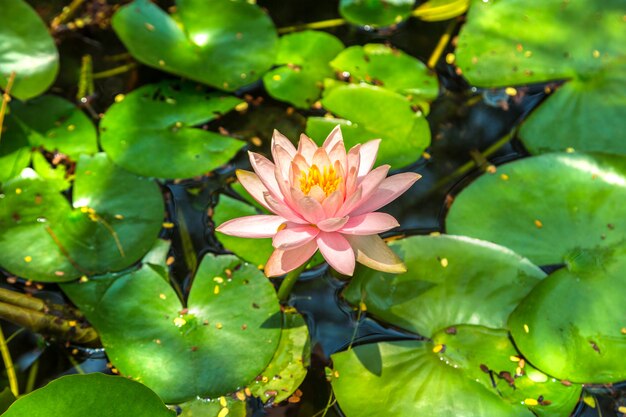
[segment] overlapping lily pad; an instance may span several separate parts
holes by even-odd
[[[505,331],[469,325],[456,327],[454,334],[443,332],[435,335],[433,342],[407,341],[377,343],[358,346],[348,351],[332,355],[333,362],[339,376],[332,381],[333,389],[342,410],[347,417],[366,417],[384,415],[429,415],[437,417],[454,415],[475,416],[495,415],[500,416],[533,416],[532,409],[539,415],[567,417],[577,403],[581,390],[580,386],[565,386],[526,364],[520,375],[516,375],[518,363],[510,360],[517,354]],[[368,398],[368,407],[362,407],[362,398]]]
[[[24,0],[0,0],[0,8],[2,12],[0,16],[0,88],[5,89],[12,72],[16,75],[11,90],[11,94],[20,99],[28,99],[43,93],[52,83],[56,77],[59,66],[59,57],[55,44],[44,23],[34,10]]]
[[[500,166],[495,174],[485,174],[456,196],[446,220],[446,227],[449,233],[467,235],[501,244],[527,257],[536,264],[541,265],[562,263],[568,255],[582,250],[621,243],[626,237],[626,209],[623,203],[626,199],[626,158],[617,155],[575,154],[549,154],[528,158]]]
[[[331,63],[332,67],[343,75],[348,76],[350,82],[358,83],[363,82],[385,88],[411,97],[412,101],[418,102],[422,100],[432,100],[437,97],[439,91],[437,77],[421,62],[415,58],[401,51],[382,44],[367,44],[362,46],[352,46],[341,52]]]
[[[38,281],[57,282],[72,280],[80,276],[119,270],[127,267],[135,262],[149,250],[156,238],[163,219],[163,200],[157,185],[153,182],[133,175],[115,166],[101,153],[92,157],[84,155],[79,158],[77,165],[71,205],[59,191],[58,183],[44,180],[28,168],[20,175],[3,185],[1,197],[3,202],[0,206],[0,265],[11,273]]]
[[[233,392],[249,383],[265,369],[277,349],[281,332],[280,311],[274,288],[254,265],[244,264],[233,255],[215,256],[208,253],[200,264],[187,302],[183,305],[168,281],[161,267],[145,264],[138,270],[122,275],[108,275],[92,279],[86,283],[64,284],[63,289],[99,332],[111,362],[125,375],[140,381],[152,389],[167,402],[180,402],[200,396],[215,397]]]
[[[308,119],[306,133],[313,139],[321,143],[338,123],[341,127],[347,148],[371,139],[382,139],[377,160],[378,164],[389,164],[396,168],[408,165],[418,159],[430,142],[431,137],[429,125],[421,111],[413,109],[409,100],[405,96],[383,88],[374,86],[337,83],[330,83],[324,93],[322,103],[325,108],[343,119],[312,117]]]
[[[250,386],[251,393],[265,402],[270,401],[277,403],[287,399],[292,395],[304,380],[310,361],[310,346],[308,329],[304,320],[296,311],[286,311],[283,316],[283,329],[278,347],[271,362],[263,372]]]
[[[483,87],[501,87],[549,81],[569,80],[533,112],[522,126],[520,134],[526,146],[535,153],[566,149],[572,147],[578,150],[626,153],[626,146],[621,138],[622,122],[626,117],[625,94],[626,53],[623,46],[626,42],[623,18],[623,3],[619,0],[612,0],[599,3],[593,0],[586,0],[564,3],[559,0],[542,1],[531,4],[522,0],[505,1],[474,1],[469,13],[467,22],[460,33],[457,51],[457,62],[464,74],[472,84]],[[580,31],[585,27],[593,27],[594,31]]]
[[[387,322],[427,337],[442,329],[459,324],[473,324],[496,328],[505,327],[508,316],[525,296],[545,275],[538,267],[506,248],[486,242],[465,237],[445,236],[418,236],[392,242],[391,247],[405,262],[408,272],[400,275],[387,274],[363,268],[354,278],[343,294],[353,304],[365,303],[368,312]]]
[[[93,374],[64,376],[29,394],[21,397],[2,415],[6,417],[56,417],[60,416],[69,417],[83,417],[87,415],[101,415],[106,410],[106,417],[174,417],[177,413],[168,409],[160,398],[152,391],[140,383],[123,378],[95,373]]]
[[[399,23],[409,17],[415,0],[341,0],[339,8],[340,14],[349,22],[356,25],[363,26],[384,27]]]
[[[318,31],[304,31],[280,37],[278,52],[275,64],[280,66],[265,74],[263,80],[268,93],[273,97],[279,100],[287,101],[301,108],[308,108],[320,97],[324,78],[333,77],[333,71],[329,63],[343,48],[342,42],[333,35]]]
[[[11,113],[10,117],[15,119],[16,124],[21,127],[31,147],[41,147],[49,151],[57,151],[76,159],[81,154],[93,154],[98,151],[97,134],[94,124],[83,112],[70,102],[57,96],[45,95],[26,102],[15,101],[11,103]],[[2,137],[10,141],[14,136],[9,128]],[[16,132],[17,136],[22,132]]]
[[[176,0],[176,14],[172,17],[148,0],[136,0],[130,4],[121,8],[113,17],[112,25],[117,34],[133,56],[144,64],[194,80],[227,91],[233,91],[260,78],[274,62],[277,40],[276,30],[270,18],[257,5],[241,0]]]
[[[623,242],[615,247],[593,251],[583,250],[570,256],[567,267],[553,273],[530,293],[510,317],[509,325],[516,344],[520,350],[535,366],[556,377],[582,383],[608,383],[626,380],[626,306],[621,289],[626,288],[626,248]]]
[[[360,270],[343,295],[354,303],[365,303],[368,312],[395,326],[430,337],[432,341],[403,341],[362,345],[332,356],[339,377],[333,380],[333,388],[342,409],[348,417],[368,417],[382,414],[447,416],[452,415],[477,416],[491,415],[532,416],[528,406],[538,413],[553,416],[568,416],[580,396],[580,386],[567,387],[528,365],[519,365],[521,357],[509,339],[505,326],[509,314],[524,297],[546,275],[527,260],[505,248],[465,237],[447,236],[417,236],[395,242],[391,246],[405,261],[409,272],[397,276]],[[367,408],[360,406],[363,397],[371,398]]]
[[[242,101],[236,97],[215,93],[206,93],[192,84],[177,82],[163,82],[142,87],[128,95],[124,100],[111,106],[101,122],[101,144],[113,161],[124,168],[139,175],[163,178],[187,178],[208,172],[226,163],[245,143],[198,127],[218,117],[222,114],[231,111]]]
[[[177,417],[221,417],[226,415],[230,417],[246,417],[247,415],[246,401],[234,400],[230,397],[223,396],[216,399],[209,400],[199,399],[195,399],[178,405],[182,412]]]

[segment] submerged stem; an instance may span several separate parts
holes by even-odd
[[[5,339],[3,331],[0,326],[0,351],[4,363],[7,376],[9,382],[9,386],[13,395],[17,398],[19,395],[19,390],[17,378],[14,365],[12,360],[8,346]]]
[[[436,65],[444,51],[449,42],[454,31],[458,23],[459,22],[455,19],[447,26],[445,33],[441,37],[439,41],[428,60],[427,64],[428,68],[433,69]]]
[[[307,263],[303,264],[303,265],[288,273],[282,282],[280,286],[277,294],[280,302],[284,302],[287,300],[289,295],[300,275],[304,269]]]
[[[278,29],[278,33],[282,34],[308,29],[322,29],[340,26],[346,24],[346,20],[341,18],[332,19],[315,22],[308,23],[286,27]]]

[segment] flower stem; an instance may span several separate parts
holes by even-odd
[[[282,282],[280,286],[277,294],[280,302],[284,302],[287,300],[289,295],[290,295],[291,291],[303,270],[304,270],[306,263],[294,270],[288,273]]]
[[[315,22],[308,23],[286,27],[279,28],[277,33],[282,34],[308,29],[322,29],[340,26],[346,24],[345,19],[338,18],[332,19]]]
[[[6,372],[9,383],[10,389],[13,395],[17,398],[19,394],[18,382],[16,373],[9,349],[6,342],[2,329],[0,327],[0,350],[5,367]]]

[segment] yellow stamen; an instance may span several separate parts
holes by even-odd
[[[308,172],[302,172],[300,178],[300,189],[306,196],[310,193],[312,187],[316,185],[322,189],[326,196],[328,196],[336,190],[342,179],[336,172],[332,166],[325,166],[321,172],[317,165],[312,165]]]

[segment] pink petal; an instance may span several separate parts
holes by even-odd
[[[357,236],[351,235],[345,235],[356,255],[356,260],[360,263],[370,268],[385,272],[398,274],[406,272],[406,267],[402,261],[387,245],[378,235]]]
[[[348,217],[336,217],[332,218],[329,218],[317,223],[317,227],[321,230],[325,232],[334,232],[342,228],[349,221]]]
[[[359,167],[358,176],[360,178],[367,174],[372,168],[375,162],[377,155],[381,139],[376,139],[367,142],[361,146],[359,151],[360,155],[360,163]]]
[[[297,151],[291,141],[277,130],[275,129],[273,132],[271,147],[272,147],[272,154],[275,161],[279,160],[273,151],[275,146],[279,146],[285,150],[289,155],[291,160],[295,155]]]
[[[282,195],[278,186],[275,176],[275,165],[265,157],[259,154],[253,152],[249,152],[249,156],[252,167],[269,192],[277,199],[282,199]]]
[[[275,145],[277,146],[272,147],[272,152],[274,160],[276,167],[274,174],[277,180],[282,179],[289,180],[289,175],[291,164],[293,158],[289,153],[289,152],[279,145]]]
[[[343,142],[339,142],[328,153],[329,157],[331,161],[334,165],[335,170],[336,170],[338,175],[343,176],[346,171],[347,173],[347,154]]]
[[[321,147],[316,150],[313,156],[312,164],[317,166],[320,170],[321,171],[323,171],[323,168],[327,166],[331,167],[331,162],[326,151],[323,147]]]
[[[299,143],[298,148],[298,154],[301,154],[309,165],[312,165],[313,156],[318,147],[313,140],[304,134],[301,134]]]
[[[241,170],[237,170],[236,175],[241,184],[252,197],[260,204],[267,209],[271,210],[265,201],[263,194],[268,192],[267,188],[263,184],[259,178],[255,173],[249,171]]]
[[[309,196],[304,196],[298,199],[294,199],[295,201],[297,213],[311,224],[315,224],[325,218],[325,213],[323,209],[321,204],[315,199]],[[296,194],[292,190],[292,196]]]
[[[277,200],[268,193],[265,193],[264,196],[266,203],[269,207],[270,211],[292,222],[300,224],[304,224],[308,223],[285,203],[285,202]]]
[[[359,235],[369,235],[381,233],[392,229],[399,226],[399,224],[395,218],[387,213],[377,212],[372,212],[354,217],[350,217],[345,226],[339,231],[344,234]]]
[[[342,190],[338,189],[332,193],[322,202],[322,206],[324,210],[326,217],[333,217],[342,204],[343,202],[343,195]]]
[[[319,229],[309,225],[301,225],[293,223],[287,223],[287,227],[277,233],[273,239],[273,246],[278,249],[292,249],[303,245],[314,239],[319,234]]]
[[[283,275],[297,268],[307,262],[317,250],[317,245],[315,239],[303,245],[289,250],[276,249],[270,257],[265,267],[265,272],[266,276],[270,277]]]
[[[334,233],[320,232],[316,239],[316,241],[321,253],[330,266],[341,274],[350,276],[353,274],[355,266],[355,253],[345,237],[338,233]]]
[[[421,176],[415,173],[402,173],[391,176],[385,179],[375,191],[357,208],[351,213],[354,216],[375,211],[384,206],[395,199],[411,187]]]
[[[337,125],[331,132],[326,139],[323,144],[323,148],[325,148],[328,153],[338,144],[343,142],[342,131],[341,133],[340,125]],[[345,151],[345,146],[344,149]]]
[[[361,181],[358,189],[360,190],[360,199],[351,199],[345,203],[339,211],[339,215],[343,216],[351,214],[352,211],[356,209],[370,198],[370,197],[378,188],[385,179],[390,167],[387,165],[382,165],[367,174]]]
[[[266,238],[273,237],[277,232],[279,227],[286,222],[286,219],[279,216],[267,215],[253,215],[230,220],[222,224],[216,228],[216,231],[232,236],[254,238]]]

